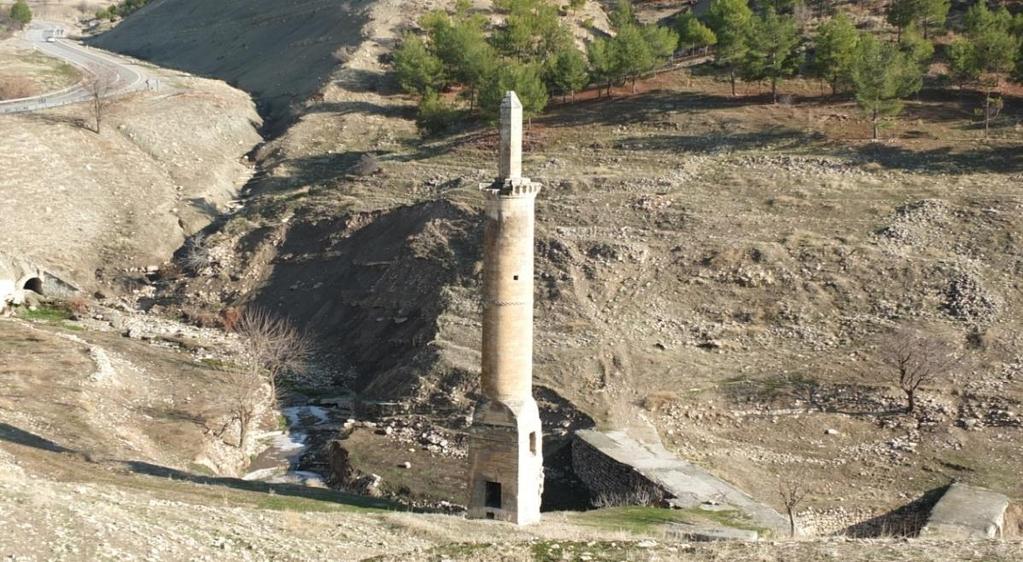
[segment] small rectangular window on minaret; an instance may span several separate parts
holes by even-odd
[[[513,280],[517,281],[519,280],[519,276],[518,275],[514,275],[513,278]]]
[[[535,455],[537,452],[537,436],[536,432],[531,432],[529,435],[529,448],[531,453]]]

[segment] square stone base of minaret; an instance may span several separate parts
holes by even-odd
[[[540,520],[540,506],[543,487],[542,444],[541,426],[535,401],[530,399],[527,403],[511,405],[493,401],[481,403],[476,412],[474,425],[470,431],[469,456],[469,518],[505,521],[522,525]]]

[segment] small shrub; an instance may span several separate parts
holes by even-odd
[[[198,233],[188,240],[181,262],[182,267],[194,274],[198,274],[207,268],[212,264],[212,258],[209,251],[205,246],[206,237],[203,233]]]
[[[628,506],[649,506],[654,505],[660,502],[662,498],[655,496],[649,489],[636,487],[631,490],[601,493],[594,498],[591,503],[596,508],[604,508]]]
[[[375,154],[367,153],[362,155],[357,163],[351,168],[350,173],[356,176],[369,176],[377,173],[381,171],[381,168],[379,160]]]
[[[230,331],[234,331],[241,317],[241,311],[234,307],[228,307],[221,310],[220,315],[221,322],[225,330]]]
[[[428,91],[422,98],[419,104],[417,120],[417,126],[424,135],[434,135],[449,129],[453,123],[457,120],[459,111],[446,102],[434,91]]]

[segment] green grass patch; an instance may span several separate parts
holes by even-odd
[[[682,511],[652,507],[640,506],[625,506],[593,510],[580,513],[570,518],[579,524],[604,528],[608,530],[622,530],[635,533],[646,533],[668,523],[686,522]]]
[[[708,511],[697,508],[681,509],[670,509],[642,506],[624,506],[594,510],[580,513],[569,519],[582,525],[593,526],[611,530],[620,530],[638,534],[648,534],[664,525],[672,523],[684,523],[696,525],[715,525],[738,529],[757,531],[762,535],[768,533],[766,529],[757,526],[744,514],[735,510]]]
[[[218,371],[228,371],[237,368],[237,365],[220,359],[212,358],[202,358],[199,362],[205,366]]]
[[[33,310],[26,308],[20,309],[18,313],[19,317],[26,320],[53,323],[62,322],[71,318],[71,313],[66,309],[48,305],[42,305]]]
[[[376,512],[395,511],[399,506],[390,502],[361,496],[347,494],[325,489],[321,490],[312,488],[296,487],[302,495],[290,495],[280,492],[270,493],[260,496],[256,504],[257,508],[279,511],[308,512],[346,512],[359,511]]]

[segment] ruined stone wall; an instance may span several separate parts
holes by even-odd
[[[609,457],[583,440],[575,437],[572,442],[572,463],[574,472],[590,491],[591,502],[603,499],[617,500],[623,504],[636,503],[663,504],[667,496],[664,489],[639,473],[632,468]]]

